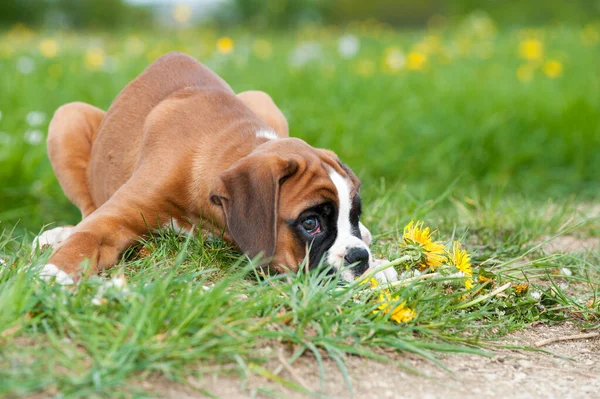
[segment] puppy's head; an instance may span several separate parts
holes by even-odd
[[[279,271],[287,270],[296,271],[300,263],[306,259],[310,268],[314,268],[323,261],[334,269],[342,269],[342,279],[349,281],[361,274],[369,267],[371,256],[368,246],[370,235],[359,222],[361,213],[360,182],[353,172],[339,161],[338,157],[331,151],[314,148],[294,137],[267,141],[250,154],[234,164],[217,178],[211,190],[211,202],[222,207],[229,235],[241,250],[252,257],[261,253],[270,260],[271,267]]]

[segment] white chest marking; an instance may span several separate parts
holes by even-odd
[[[279,137],[275,131],[262,129],[256,132],[256,137],[261,138],[265,138],[269,140],[274,140],[279,139]]]
[[[354,235],[350,220],[351,204],[350,191],[350,187],[346,179],[332,169],[329,174],[331,180],[335,186],[337,191],[339,203],[337,225],[337,235],[333,245],[328,251],[327,262],[331,266],[339,268],[344,266],[344,257],[347,249],[352,248],[361,247],[366,249],[370,252],[367,244],[359,238]],[[351,281],[354,279],[354,275],[349,269],[342,271],[342,280]]]
[[[195,226],[192,226],[192,228],[186,227],[188,226],[183,226],[179,224],[177,219],[173,218],[171,220],[163,225],[163,228],[171,230],[179,234],[183,234],[189,236],[194,234],[194,230]]]

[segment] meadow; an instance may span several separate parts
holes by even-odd
[[[600,251],[550,253],[545,243],[563,235],[583,240],[600,236],[597,199],[600,188],[600,25],[502,28],[483,15],[474,15],[451,27],[434,24],[420,31],[397,31],[376,22],[350,24],[347,28],[311,27],[292,32],[253,35],[245,31],[220,32],[209,28],[158,32],[39,32],[20,25],[0,34],[0,310],[0,395],[21,395],[39,392],[67,397],[140,395],[145,390],[138,382],[161,375],[178,382],[216,368],[246,376],[256,374],[303,392],[307,389],[296,381],[284,380],[263,366],[280,346],[287,348],[289,364],[309,352],[318,366],[324,357],[333,358],[346,378],[345,358],[349,353],[389,362],[379,348],[415,353],[437,363],[437,352],[486,353],[494,339],[535,322],[554,323],[569,319],[585,330],[600,327]],[[451,277],[427,281],[417,280],[392,289],[393,295],[415,312],[409,320],[397,323],[379,309],[363,286],[353,285],[342,289],[319,273],[260,277],[250,262],[223,241],[205,242],[201,235],[189,239],[170,232],[158,232],[126,253],[118,266],[71,289],[41,282],[27,265],[43,263],[50,253],[31,252],[31,240],[43,228],[78,223],[79,212],[67,201],[55,178],[45,152],[46,128],[55,109],[69,101],[84,101],[105,109],[123,86],[160,55],[173,50],[186,52],[213,68],[238,92],[255,88],[268,92],[288,118],[291,133],[314,146],[332,149],[361,176],[365,223],[375,235],[374,252],[379,258],[395,259],[406,223],[423,219],[441,241],[462,240],[472,259],[474,286],[466,293],[449,284]],[[105,281],[118,275],[127,279],[126,288],[106,286]],[[510,282],[503,295],[487,295]]]

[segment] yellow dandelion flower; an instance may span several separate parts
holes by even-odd
[[[262,59],[267,59],[271,56],[272,52],[272,47],[271,43],[263,39],[257,39],[253,44],[253,51],[257,58]]]
[[[99,48],[92,48],[87,51],[85,57],[85,63],[86,67],[90,70],[98,70],[102,68],[105,62],[105,54],[103,49]]]
[[[517,295],[521,295],[525,293],[527,290],[529,286],[527,283],[523,283],[523,284],[516,285],[514,288],[515,292]]]
[[[443,244],[432,240],[432,236],[433,232],[427,227],[423,228],[423,222],[418,220],[416,224],[412,221],[404,228],[403,241],[403,245],[418,245],[425,251],[425,261],[420,264],[421,271],[429,267],[432,270],[444,264],[446,251]]]
[[[543,71],[545,75],[552,79],[558,78],[562,73],[563,69],[562,65],[559,61],[555,60],[549,60],[544,63],[543,67]]]
[[[355,64],[354,69],[355,73],[361,76],[367,77],[372,75],[374,73],[375,69],[375,63],[371,60],[367,59],[363,59],[361,60],[360,60]]]
[[[519,55],[523,58],[527,60],[534,61],[540,60],[543,56],[544,47],[542,41],[535,39],[528,39],[520,42],[519,47]]]
[[[415,318],[416,316],[416,312],[410,308],[406,307],[406,302],[403,302],[393,307],[391,303],[399,301],[399,297],[397,296],[392,297],[389,290],[383,290],[379,292],[379,297],[378,299],[379,305],[377,309],[373,310],[373,314],[381,313],[386,314],[390,313],[390,319],[398,323],[407,322]]]
[[[406,61],[406,67],[410,70],[416,71],[421,70],[426,66],[427,60],[427,56],[422,53],[413,51],[408,54]]]
[[[472,277],[472,270],[470,262],[470,257],[466,250],[461,249],[461,243],[458,241],[454,241],[453,246],[452,252],[450,255],[450,260],[453,265],[466,276]]]
[[[379,285],[378,281],[374,278],[369,279],[370,287],[373,289],[378,287]],[[360,284],[364,284],[367,282],[365,281],[362,283]]]
[[[172,15],[173,19],[177,22],[181,24],[185,24],[189,22],[190,19],[192,14],[192,10],[190,6],[189,5],[179,4],[173,8]]]
[[[45,39],[40,42],[39,49],[41,54],[46,58],[53,58],[58,54],[59,48],[57,41],[52,39]]]
[[[234,44],[233,40],[229,37],[222,37],[217,40],[216,48],[217,46],[217,51],[223,54],[228,54],[232,52],[234,48]]]
[[[516,74],[517,77],[519,81],[524,82],[528,82],[532,80],[534,76],[534,70],[532,66],[525,64],[527,65],[522,65],[517,69]]]
[[[455,267],[466,277],[464,281],[465,288],[468,290],[472,289],[474,285],[474,282],[472,277],[473,273],[470,261],[470,257],[466,250],[462,249],[460,241],[454,241],[452,251],[449,255],[450,263]]]
[[[474,282],[472,278],[466,278],[464,284],[465,284],[465,288],[468,290],[472,289],[474,286]]]

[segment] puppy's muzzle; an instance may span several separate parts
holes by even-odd
[[[369,267],[369,262],[370,256],[369,252],[366,248],[360,247],[353,247],[349,248],[344,256],[344,266],[351,267],[352,272],[356,276],[362,275]]]

